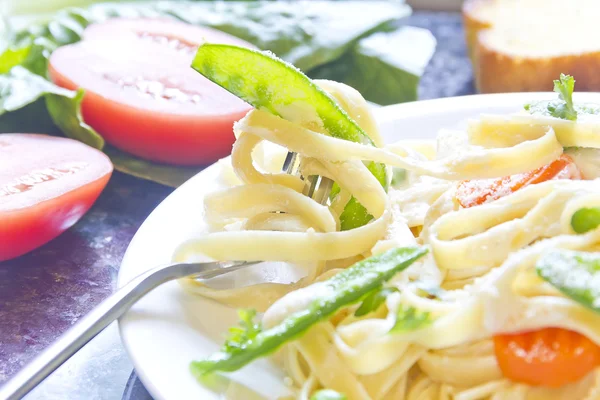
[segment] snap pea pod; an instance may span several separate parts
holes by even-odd
[[[324,128],[332,137],[368,145],[374,145],[373,141],[347,113],[327,94],[298,69],[269,53],[231,45],[206,43],[200,46],[192,63],[193,68],[207,78],[258,109],[269,112],[291,122],[298,123],[308,128]],[[372,218],[365,208],[354,199],[350,201],[340,217],[342,230],[352,229],[367,224]],[[388,182],[386,169],[384,164],[368,162],[367,167],[387,191]]]
[[[389,295],[400,290],[394,287],[386,288],[382,288],[375,290],[371,293],[365,297],[360,306],[354,313],[355,317],[361,317],[370,313],[377,311],[380,306],[384,303]]]
[[[536,262],[536,268],[538,275],[551,284],[571,299],[596,312],[600,313],[600,263],[600,254],[593,252],[586,252],[561,249],[556,249],[545,254]]]
[[[342,308],[360,301],[365,295],[378,288],[397,273],[405,269],[429,251],[424,247],[408,247],[406,248],[396,248],[359,262],[329,279],[315,285],[325,285],[326,289],[318,290],[318,294],[306,309],[291,314],[278,324],[256,334],[242,335],[236,331],[236,337],[248,337],[244,342],[236,342],[235,346],[227,345],[219,352],[204,360],[191,363],[191,370],[198,377],[218,371],[229,372],[237,370],[254,360],[272,353],[285,343],[295,339],[319,322],[327,319]],[[256,324],[246,321],[242,325],[256,327]]]

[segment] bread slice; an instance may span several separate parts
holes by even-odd
[[[600,91],[600,0],[465,0],[463,7],[463,14],[467,44],[474,71],[476,88],[483,93],[533,91],[551,91],[553,87],[552,79],[558,79],[561,72],[575,76],[577,91]]]

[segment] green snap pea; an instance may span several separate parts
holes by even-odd
[[[567,296],[593,311],[600,313],[600,280],[600,254],[593,252],[585,252],[560,249],[561,250],[554,250],[543,255],[536,263],[536,268],[538,275],[551,284]]]
[[[396,274],[405,269],[418,259],[427,253],[427,248],[423,247],[394,248],[384,253],[368,258],[337,274],[328,280],[317,284],[326,286],[328,290],[321,290],[306,309],[293,313],[285,318],[282,322],[266,330],[255,332],[259,325],[247,320],[243,320],[239,327],[234,328],[235,341],[228,340],[221,350],[207,359],[191,363],[191,371],[198,377],[219,371],[226,372],[236,371],[256,359],[270,354],[274,352],[285,343],[296,339],[314,325],[329,318],[341,309],[358,302],[367,294],[377,289]],[[240,332],[241,327],[247,327],[251,332]]]
[[[269,112],[291,122],[298,123],[309,128],[321,125],[333,137],[367,145],[374,145],[373,141],[347,113],[327,94],[298,69],[269,53],[231,45],[206,43],[200,46],[192,63],[192,68],[207,78],[250,104],[257,109]],[[340,217],[342,231],[363,226],[373,218],[362,205],[354,199],[349,202]],[[388,182],[385,164],[366,162],[367,167],[387,191]]]

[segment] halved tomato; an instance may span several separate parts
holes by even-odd
[[[90,208],[106,185],[114,168],[105,154],[75,140],[36,134],[1,134],[0,139],[0,261],[10,259],[26,253],[46,243],[75,224]]]
[[[233,123],[245,115],[252,107],[191,69],[190,65],[198,45],[204,41],[233,44],[252,47],[249,43],[218,31],[164,19],[117,19],[89,26],[84,33],[84,40],[75,44],[58,48],[50,57],[49,72],[53,82],[70,89],[82,88],[86,90],[82,105],[83,119],[105,138],[107,142],[125,151],[150,160],[181,165],[197,165],[206,164],[229,154],[234,140],[232,129]]]

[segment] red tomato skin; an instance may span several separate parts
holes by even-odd
[[[110,179],[111,173],[108,174],[95,181],[57,197],[27,208],[6,212],[0,212],[0,262],[23,255],[43,245],[55,238],[75,224],[92,206]]]
[[[50,241],[72,226],[89,210],[105,187],[112,174],[113,165],[105,154],[82,143],[71,139],[35,134],[1,134],[0,139],[0,262],[20,256]]]
[[[84,121],[100,133],[108,143],[120,149],[144,159],[162,163],[187,166],[204,165],[230,154],[235,138],[233,134],[233,123],[245,116],[249,109],[222,117],[212,117],[210,122],[191,116],[172,116],[165,114],[140,113],[138,109],[101,96],[91,91],[86,91],[82,104],[82,114]],[[52,81],[62,87],[75,91],[79,87],[50,66],[49,71]]]
[[[192,70],[191,63],[197,46],[205,39],[213,42],[234,44],[247,47],[254,47],[249,43],[219,31],[165,19],[115,19],[89,26],[84,32],[83,41],[72,45],[62,47],[53,52],[49,64],[49,76],[57,85],[73,90],[81,87],[86,90],[82,105],[83,119],[103,136],[109,144],[141,158],[157,162],[182,166],[206,165],[230,154],[234,142],[233,123],[240,119],[251,109],[249,105]],[[186,83],[178,89],[187,89],[201,96],[208,94],[207,98],[193,109],[186,105],[162,108],[157,103],[142,97],[132,98],[130,93],[125,93],[106,78],[107,71],[114,75],[137,76],[145,79],[166,81],[174,77]],[[143,33],[176,40],[187,48],[177,50],[144,37]],[[108,52],[92,50],[102,48],[101,42],[109,42],[113,48]],[[86,58],[83,54],[91,54],[95,59]]]

